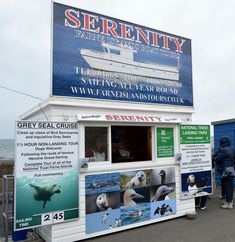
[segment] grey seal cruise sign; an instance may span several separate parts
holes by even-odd
[[[131,23],[98,14],[56,3],[54,3],[53,14],[53,54],[52,87],[51,94],[55,96],[61,96],[83,98],[109,100],[173,105],[186,106],[193,106],[192,75],[191,44],[191,40],[186,38],[167,33]]]
[[[52,122],[24,121],[18,121],[16,124],[16,143],[15,182],[15,202],[14,207],[15,214],[14,229],[18,230],[61,222],[77,218],[79,214],[78,207],[78,123]]]

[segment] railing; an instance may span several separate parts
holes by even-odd
[[[13,195],[14,187],[14,175],[3,175],[2,178],[2,224],[3,228],[2,232],[3,240],[1,241],[5,242],[12,241],[11,237],[12,237],[18,241],[22,239],[18,238],[23,236],[16,235],[17,232],[14,232],[13,226],[14,222],[14,193]],[[45,241],[40,238],[38,228],[35,228],[27,230],[27,234],[25,234],[28,238],[23,240],[25,241],[31,241],[29,242],[35,241],[40,242]]]
[[[4,242],[8,242],[8,238],[10,234],[11,235],[13,230],[12,225],[13,227],[13,220],[14,216],[13,215],[14,208],[13,207],[13,200],[14,180],[14,176],[12,175],[3,175],[2,182],[2,220],[3,232],[3,236]]]

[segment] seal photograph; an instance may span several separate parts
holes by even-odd
[[[56,193],[61,193],[60,187],[61,189],[61,187],[55,184],[46,186],[40,186],[32,184],[30,184],[28,185],[35,189],[34,194],[34,199],[37,201],[43,201],[43,209],[44,209],[47,202],[47,201],[51,201],[51,197]]]

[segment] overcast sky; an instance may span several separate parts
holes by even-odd
[[[195,114],[193,116],[193,122],[198,124],[225,119],[235,118],[235,106],[234,108],[235,86],[235,4],[235,0],[199,0],[195,1],[189,0],[144,0],[66,0],[58,0],[58,2],[135,23],[162,31],[192,39],[192,53]],[[51,0],[0,0],[0,19],[1,23],[0,32],[0,85],[43,99],[47,99],[50,92],[50,56]],[[0,100],[1,114],[0,125],[1,129],[0,138],[14,138],[15,122],[21,114],[38,104],[39,100],[8,91],[0,87]]]

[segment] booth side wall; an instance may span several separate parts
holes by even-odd
[[[230,122],[221,124],[214,124],[214,152],[217,152],[219,148],[219,140],[222,136],[226,136],[230,138],[231,142],[231,145],[234,149],[235,147],[235,120],[234,122]],[[215,180],[216,184],[220,185],[221,183],[220,176],[216,168],[215,176]],[[235,187],[235,180],[233,180],[233,183]]]

